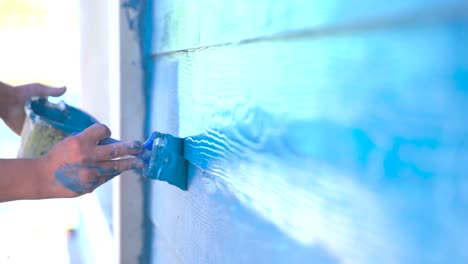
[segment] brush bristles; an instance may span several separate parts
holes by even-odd
[[[174,137],[170,135],[156,132],[149,162],[144,174],[147,178],[165,181],[183,190],[187,190],[187,171],[188,167],[187,162],[183,157],[183,139]]]

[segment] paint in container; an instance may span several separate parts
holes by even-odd
[[[49,102],[47,98],[36,97],[29,100],[25,105],[26,116],[21,134],[21,142],[17,157],[21,158],[33,158],[41,156],[49,152],[52,147],[71,134],[75,132],[80,132],[93,124],[98,123],[96,119],[84,112],[61,101],[57,104]]]

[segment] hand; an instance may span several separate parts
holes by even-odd
[[[42,198],[73,197],[92,192],[96,188],[114,177],[124,171],[132,169],[139,169],[143,167],[143,161],[137,158],[133,158],[115,159],[127,155],[139,153],[143,150],[143,144],[137,141],[116,143],[107,145],[97,145],[97,143],[106,138],[110,137],[110,131],[106,126],[99,124],[95,124],[79,134],[74,136],[71,136],[58,143],[48,154],[42,157],[43,171],[40,182],[43,194],[39,194]]]
[[[55,88],[36,83],[12,87],[3,83],[0,83],[0,116],[4,121],[16,134],[20,135],[24,123],[25,115],[24,107],[27,100],[35,96],[39,96],[43,97],[48,96],[58,97],[65,93],[66,89],[65,87],[59,88]]]

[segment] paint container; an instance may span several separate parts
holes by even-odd
[[[47,98],[33,98],[26,103],[25,108],[26,116],[21,135],[21,143],[18,154],[18,158],[33,158],[41,156],[47,153],[55,145],[73,132],[80,132],[95,123],[98,123],[97,120],[88,114],[78,109],[68,105],[62,101],[56,104],[49,102]]]

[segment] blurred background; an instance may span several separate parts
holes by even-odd
[[[0,81],[14,85],[38,82],[55,86],[67,86],[67,92],[61,99],[72,105],[80,107],[80,40],[78,15],[79,3],[75,0],[0,0]],[[80,238],[81,208],[89,205],[90,197],[75,199],[58,199],[35,201],[18,201],[6,203],[0,203],[0,263],[85,263]],[[0,121],[0,158],[15,158],[21,138],[9,130],[4,123]],[[94,206],[100,207],[94,200]]]

